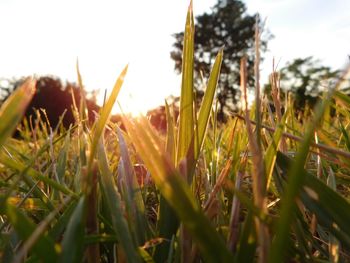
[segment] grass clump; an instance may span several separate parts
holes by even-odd
[[[350,260],[350,206],[349,202],[350,162],[348,127],[350,100],[339,91],[329,92],[311,115],[299,119],[294,112],[292,100],[281,103],[277,81],[272,81],[274,112],[270,109],[270,103],[259,98],[251,110],[246,107],[240,112],[234,113],[226,124],[218,124],[215,117],[214,97],[222,60],[222,50],[218,53],[207,84],[205,96],[197,113],[193,93],[193,22],[192,5],[190,5],[186,23],[183,63],[183,72],[179,121],[175,120],[170,106],[166,105],[167,133],[160,136],[145,117],[133,118],[124,117],[123,122],[126,129],[122,130],[109,120],[111,110],[121,88],[127,67],[120,74],[110,97],[102,108],[95,123],[91,127],[86,119],[86,105],[74,105],[76,123],[68,129],[61,127],[50,127],[39,112],[34,124],[22,123],[19,127],[21,139],[10,137],[20,121],[30,100],[35,80],[28,79],[2,106],[0,112],[0,230],[0,257],[2,262],[224,262],[280,262],[287,261],[310,262],[345,262]],[[243,58],[241,72],[242,90],[246,94],[246,72]],[[78,70],[80,86],[82,81]],[[310,125],[300,125],[301,121]]]

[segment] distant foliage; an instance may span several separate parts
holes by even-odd
[[[294,98],[294,105],[297,110],[303,110],[307,106],[311,108],[315,105],[318,100],[319,95],[333,86],[337,79],[339,72],[338,70],[333,70],[329,67],[321,65],[320,61],[310,56],[305,58],[298,58],[286,64],[279,72],[279,77],[281,89],[292,93]],[[265,93],[269,93],[271,89],[270,83],[265,88]]]
[[[239,94],[240,76],[239,71],[240,59],[247,54],[249,83],[250,88],[254,86],[253,68],[254,62],[254,42],[255,26],[256,20],[255,15],[248,15],[246,11],[246,7],[243,2],[235,0],[220,0],[212,8],[209,14],[205,13],[196,17],[194,57],[195,77],[195,89],[199,92],[199,96],[202,94],[203,86],[201,78],[201,71],[206,79],[209,75],[211,66],[219,50],[224,46],[224,56],[221,69],[221,73],[218,85],[217,94],[217,98],[219,103],[218,114],[218,119],[223,121],[225,111],[235,109]],[[174,49],[171,53],[171,57],[175,63],[175,70],[179,73],[181,72],[183,40],[184,32],[174,34],[175,40]],[[267,40],[270,36],[266,35],[261,42],[261,50],[265,51],[267,47]]]
[[[51,127],[55,127],[59,122],[60,117],[66,110],[62,123],[64,127],[68,128],[70,124],[74,124],[74,118],[72,109],[73,105],[73,101],[72,92],[79,108],[81,97],[79,88],[76,84],[67,82],[65,85],[59,78],[50,76],[44,76],[37,79],[36,91],[32,100],[27,109],[25,116],[27,117],[31,116],[36,117],[35,111],[39,109],[44,109]],[[6,100],[6,99],[24,80],[24,78],[20,78],[1,82],[4,84],[1,88],[2,94],[2,101]],[[86,101],[89,114],[89,119],[94,121],[95,117],[94,111],[99,112],[99,106],[95,103],[94,99],[89,99]]]

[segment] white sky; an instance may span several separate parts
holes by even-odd
[[[171,94],[178,95],[180,91],[180,78],[174,72],[174,62],[169,58],[174,40],[172,34],[183,30],[189,0],[153,0],[149,1],[139,0],[128,1],[88,0],[83,1],[77,0],[0,0],[0,31],[2,35],[0,46],[0,77],[7,77],[37,74],[42,75],[49,74],[57,76],[63,80],[76,81],[75,63],[78,56],[83,80],[87,89],[101,89],[101,96],[105,88],[110,90],[123,67],[129,62],[129,71],[119,97],[124,111],[144,111],[148,108],[164,103],[164,98]],[[294,58],[312,55],[321,59],[325,65],[340,69],[347,62],[350,51],[350,0],[344,0],[264,0],[247,0],[248,13],[252,14],[258,11],[267,19],[267,26],[276,37],[269,42],[269,52],[265,55],[265,61],[262,67],[262,82],[266,81],[266,75],[271,69],[271,62],[274,55],[282,67],[285,62]],[[198,15],[208,10],[217,2],[213,0],[194,0],[194,14]]]

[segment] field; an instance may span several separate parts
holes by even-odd
[[[172,106],[166,105],[167,131],[163,135],[153,128],[146,117],[123,117],[124,130],[108,120],[127,71],[127,66],[120,74],[112,92],[102,108],[96,121],[91,125],[87,119],[85,102],[74,106],[75,124],[66,130],[62,125],[51,127],[42,111],[38,111],[35,121],[28,120],[20,122],[35,88],[35,79],[28,79],[2,106],[0,112],[0,255],[2,262],[350,262],[350,205],[349,201],[350,165],[350,98],[335,89],[328,89],[315,109],[298,113],[293,107],[293,97],[281,101],[279,84],[273,81],[271,101],[264,100],[257,83],[255,103],[248,110],[246,92],[246,72],[244,58],[241,64],[241,88],[243,96],[243,110],[232,114],[226,124],[218,123],[215,114],[215,91],[220,72],[222,50],[218,54],[212,69],[200,107],[194,107],[193,82],[193,16],[190,8],[187,18],[184,44],[182,81],[179,120],[175,119]],[[19,137],[11,137],[17,128]]]

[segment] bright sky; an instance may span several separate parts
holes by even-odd
[[[164,103],[164,98],[171,94],[178,95],[180,91],[180,78],[174,72],[174,62],[169,58],[174,40],[171,35],[184,29],[185,18],[189,0],[154,0],[150,1],[138,0],[128,1],[84,0],[0,0],[0,29],[3,37],[0,46],[0,77],[10,77],[37,74],[42,75],[49,74],[57,76],[64,80],[76,81],[75,63],[78,56],[83,80],[87,89],[101,89],[101,98],[105,89],[111,90],[117,77],[124,66],[129,62],[129,70],[119,98],[124,111],[142,111]],[[262,67],[263,83],[267,78],[267,74],[272,68],[271,63],[273,55],[282,67],[285,62],[294,58],[312,55],[321,59],[325,65],[340,69],[347,62],[350,51],[350,17],[348,13],[350,9],[350,1],[346,0],[264,0],[247,0],[248,13],[252,14],[258,11],[267,19],[267,26],[276,37],[268,43],[270,52],[264,55],[266,59]],[[217,2],[213,0],[194,0],[194,14],[198,15],[208,10]]]

